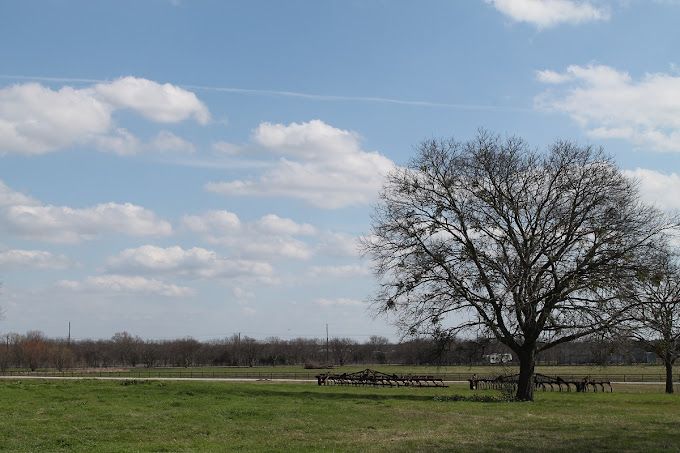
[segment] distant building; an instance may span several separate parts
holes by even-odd
[[[491,354],[487,354],[482,357],[489,363],[492,364],[507,363],[513,360],[512,354],[508,353],[495,353]]]

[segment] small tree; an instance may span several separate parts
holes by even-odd
[[[503,139],[481,131],[476,138],[465,143],[430,140],[420,145],[416,159],[406,168],[398,169],[389,175],[373,218],[372,233],[364,242],[364,250],[373,258],[374,268],[382,284],[375,301],[379,312],[395,312],[405,334],[453,335],[465,330],[492,334],[515,353],[520,363],[517,399],[533,400],[533,376],[537,352],[607,329],[621,320],[628,306],[617,294],[617,287],[635,275],[646,257],[649,242],[666,227],[657,211],[639,202],[636,183],[627,178],[601,150],[558,141],[544,154],[530,150],[523,140],[516,138]]]
[[[631,293],[632,299],[637,303],[631,312],[633,320],[630,326],[633,337],[653,350],[664,363],[666,374],[665,393],[673,393],[673,366],[680,354],[680,257],[667,246],[662,246],[656,258],[657,266],[651,271],[641,273],[634,281]]]

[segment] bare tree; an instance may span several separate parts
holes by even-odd
[[[454,335],[461,332],[492,334],[517,355],[520,365],[517,399],[533,400],[533,378],[536,355],[541,351],[603,330],[619,322],[628,307],[615,291],[619,284],[635,274],[647,254],[648,242],[666,227],[657,211],[639,202],[636,182],[629,180],[601,150],[558,140],[544,155],[532,150],[519,138],[501,139],[482,130],[475,139],[464,143],[428,140],[420,145],[416,159],[406,168],[396,169],[388,178],[373,217],[372,232],[364,242],[364,251],[373,258],[374,269],[381,282],[375,305],[379,312],[395,312],[404,334]]]
[[[667,246],[662,246],[657,257],[657,267],[650,272],[640,273],[639,277],[633,281],[632,298],[638,304],[632,309],[631,336],[653,350],[657,356],[663,360],[666,373],[665,393],[673,393],[673,366],[680,354],[680,258],[677,252]]]

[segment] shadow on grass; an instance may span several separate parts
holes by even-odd
[[[472,395],[468,396],[452,394],[444,395],[435,395],[431,394],[427,395],[401,394],[388,393],[384,394],[374,393],[360,393],[329,391],[325,393],[323,390],[315,391],[290,391],[264,388],[255,390],[241,391],[237,393],[248,393],[254,396],[286,397],[300,399],[325,400],[358,400],[381,401],[393,400],[408,401],[434,401],[443,402],[456,401],[467,402],[490,403],[502,402],[503,400],[491,395]]]

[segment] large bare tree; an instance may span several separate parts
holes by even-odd
[[[365,251],[372,257],[381,288],[376,297],[377,311],[394,312],[405,334],[453,335],[466,330],[489,332],[516,353],[520,366],[517,399],[533,400],[533,376],[537,352],[598,332],[619,322],[629,306],[617,293],[620,283],[635,276],[648,252],[648,244],[665,226],[658,212],[640,202],[635,182],[627,178],[601,150],[558,140],[546,153],[533,152],[521,138],[501,138],[483,131],[467,142],[429,140],[421,144],[413,163],[390,174],[373,217],[372,232],[364,242]]]
[[[636,303],[630,313],[631,321],[626,325],[630,328],[631,336],[651,348],[664,363],[666,374],[665,393],[673,393],[673,366],[680,354],[680,257],[677,250],[664,243],[660,248],[656,260],[656,266],[647,272],[642,272],[633,282],[630,293],[632,298]]]

